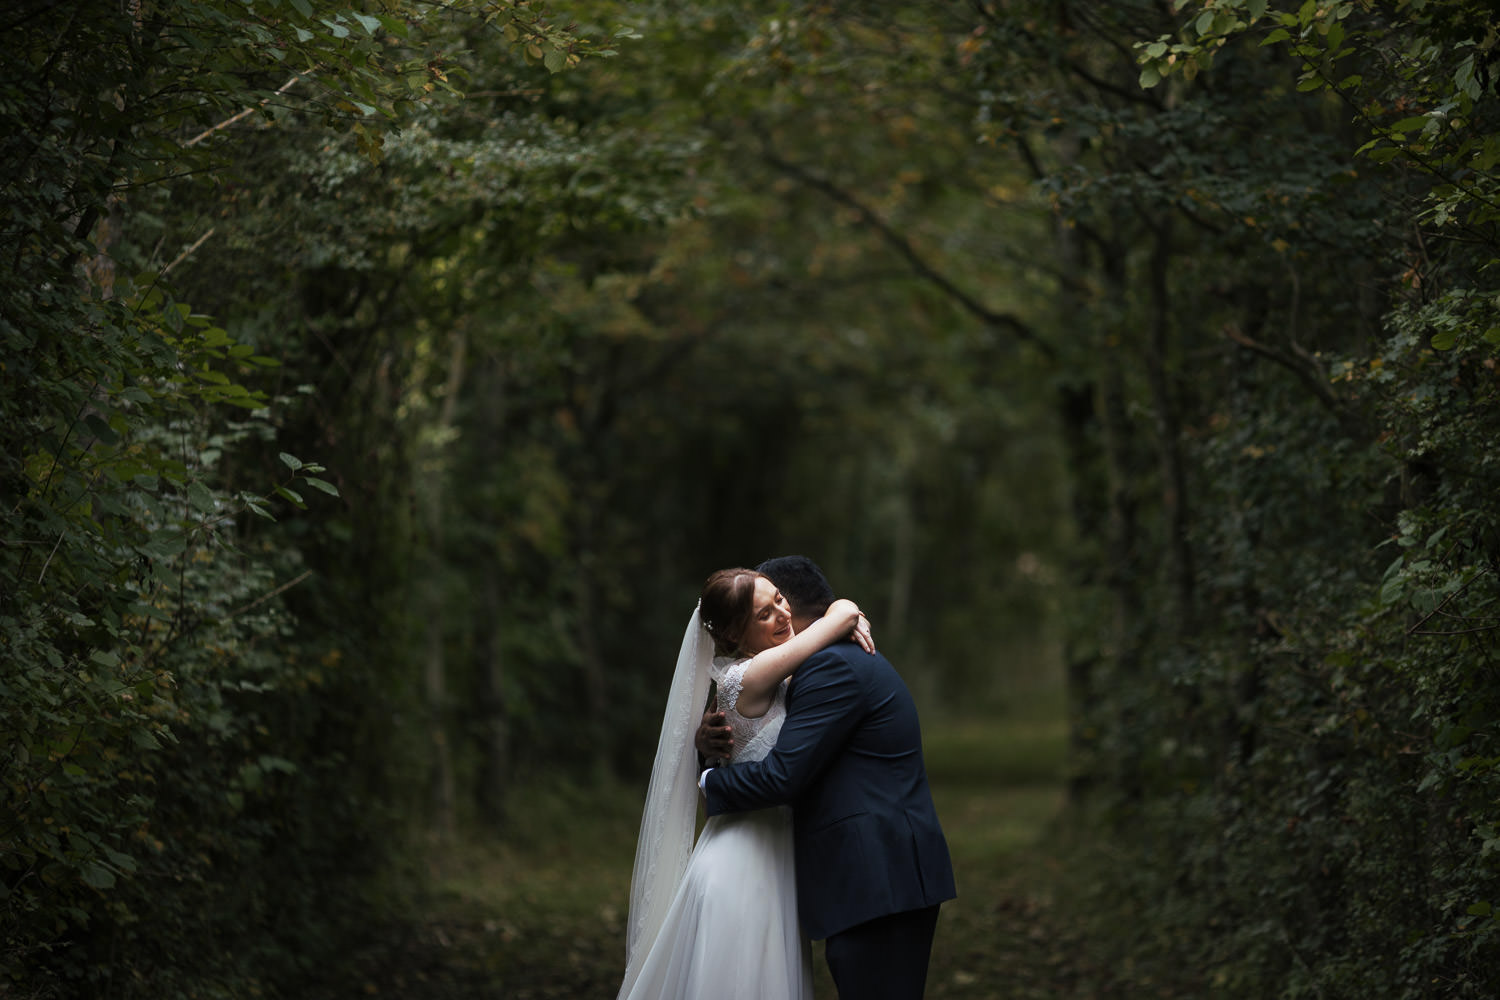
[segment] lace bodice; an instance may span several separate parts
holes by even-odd
[[[774,748],[786,713],[785,699],[788,680],[783,680],[777,690],[771,705],[762,717],[746,718],[735,711],[748,659],[718,657],[713,660],[711,675],[718,686],[718,704],[731,728],[733,743],[731,763],[762,760]]]

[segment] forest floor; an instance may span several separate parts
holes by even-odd
[[[641,789],[622,789],[606,795],[555,790],[533,797],[504,843],[470,844],[431,852],[423,911],[380,929],[318,993],[320,1000],[391,997],[407,1000],[610,1000],[623,972],[625,919]],[[955,862],[960,897],[942,907],[928,983],[928,998],[1095,1000],[1188,995],[1165,983],[1154,983],[1148,970],[1122,967],[1092,940],[1100,929],[1089,921],[1067,866],[1072,853],[1059,847],[1064,729],[1061,721],[1004,719],[924,725],[926,754],[936,802]],[[815,986],[820,999],[837,996],[815,945]]]

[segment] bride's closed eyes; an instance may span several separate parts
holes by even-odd
[[[786,641],[792,635],[790,607],[780,591],[764,577],[757,579],[754,597],[754,614],[739,644],[742,655],[751,655]]]

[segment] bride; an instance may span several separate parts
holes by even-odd
[[[618,1000],[812,1000],[810,946],[798,927],[790,809],[785,806],[709,818],[694,847],[693,832],[698,810],[698,771],[693,736],[711,679],[717,683],[719,705],[734,733],[732,763],[763,759],[775,745],[785,713],[786,681],[803,661],[822,648],[850,636],[871,650],[868,623],[850,600],[835,601],[824,616],[799,634],[793,630],[789,605],[769,579],[750,569],[722,569],[709,577],[683,639],[670,692],[642,821],[633,873],[627,934],[627,968]]]

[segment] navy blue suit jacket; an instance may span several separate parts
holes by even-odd
[[[712,770],[704,783],[708,816],[787,803],[793,807],[796,873],[802,929],[811,939],[823,939],[880,916],[931,906],[956,896],[951,860],[928,789],[916,709],[906,685],[883,655],[866,653],[852,642],[840,642],[814,655],[797,670],[789,688],[787,716],[775,748],[765,760]]]

